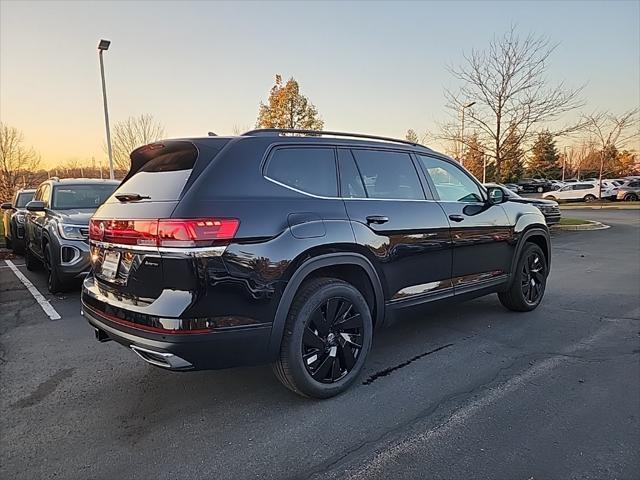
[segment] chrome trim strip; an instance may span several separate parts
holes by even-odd
[[[121,244],[91,240],[90,244],[101,248],[125,250],[135,252],[156,254],[160,253],[180,255],[185,255],[199,257],[214,257],[221,256],[226,249],[226,246],[194,247],[157,247],[137,245],[131,245]]]
[[[69,245],[61,245],[60,248],[60,262],[61,266],[70,266],[75,264],[79,262],[82,256],[80,251],[77,247]],[[74,256],[70,261],[66,262],[63,261],[63,249],[65,248],[69,248],[73,250],[74,252]]]
[[[340,197],[330,197],[317,195],[306,192],[284,184],[265,175],[263,176],[266,180],[300,194],[313,198],[329,200],[360,201],[396,201],[419,202],[436,202],[436,200],[430,199],[407,199],[385,198],[362,198]]]

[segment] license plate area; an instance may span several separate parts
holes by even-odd
[[[112,281],[116,278],[120,264],[120,260],[121,254],[119,251],[104,251],[104,254],[101,267],[101,276],[107,280]]]

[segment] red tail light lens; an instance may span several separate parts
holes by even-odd
[[[169,220],[160,220],[158,224],[158,245],[166,247],[189,247],[210,245],[215,241],[232,239],[236,232],[240,222],[236,219],[200,219],[178,220],[171,219]]]
[[[216,241],[233,239],[240,223],[237,219],[209,219],[171,219],[149,220],[106,220],[92,219],[90,223],[89,236],[91,240],[107,242],[117,244],[146,246],[183,247],[210,246]]]

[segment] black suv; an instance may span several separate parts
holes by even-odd
[[[141,147],[131,153],[131,169],[119,189],[97,210],[90,227],[93,271],[84,281],[82,292],[83,312],[101,341],[114,340],[131,349],[148,363],[173,370],[210,369],[270,362],[282,384],[301,395],[322,398],[341,393],[356,379],[370,350],[373,335],[392,313],[402,308],[455,297],[461,299],[497,292],[502,303],[509,309],[526,312],[537,307],[543,297],[550,260],[549,233],[541,212],[534,206],[508,201],[499,188],[486,189],[454,161],[422,146],[399,140],[344,133],[266,129],[248,132],[241,136],[170,140]]]
[[[0,207],[3,211],[3,225],[6,248],[10,248],[16,253],[22,253],[24,249],[25,239],[26,204],[33,199],[35,189],[21,189],[16,192],[12,202],[3,203]]]
[[[97,208],[115,191],[120,182],[113,180],[85,179],[64,179],[52,178],[39,185],[32,200],[25,206],[28,212],[26,224],[26,241],[25,258],[27,269],[32,270],[44,264],[48,274],[48,288],[53,293],[66,290],[73,279],[81,277],[90,270],[89,247],[88,242],[89,220]]]

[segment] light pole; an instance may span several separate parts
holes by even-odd
[[[114,175],[111,140],[109,120],[108,111],[106,89],[103,59],[103,51],[108,50],[111,42],[108,40],[101,39],[98,46],[102,86],[104,109],[106,132],[106,137],[109,162],[109,171],[110,179],[114,179]]]
[[[465,111],[465,109],[469,108],[474,105],[475,105],[475,101],[469,103],[461,105],[461,143],[460,164],[464,167],[464,150],[465,145],[464,138]]]

